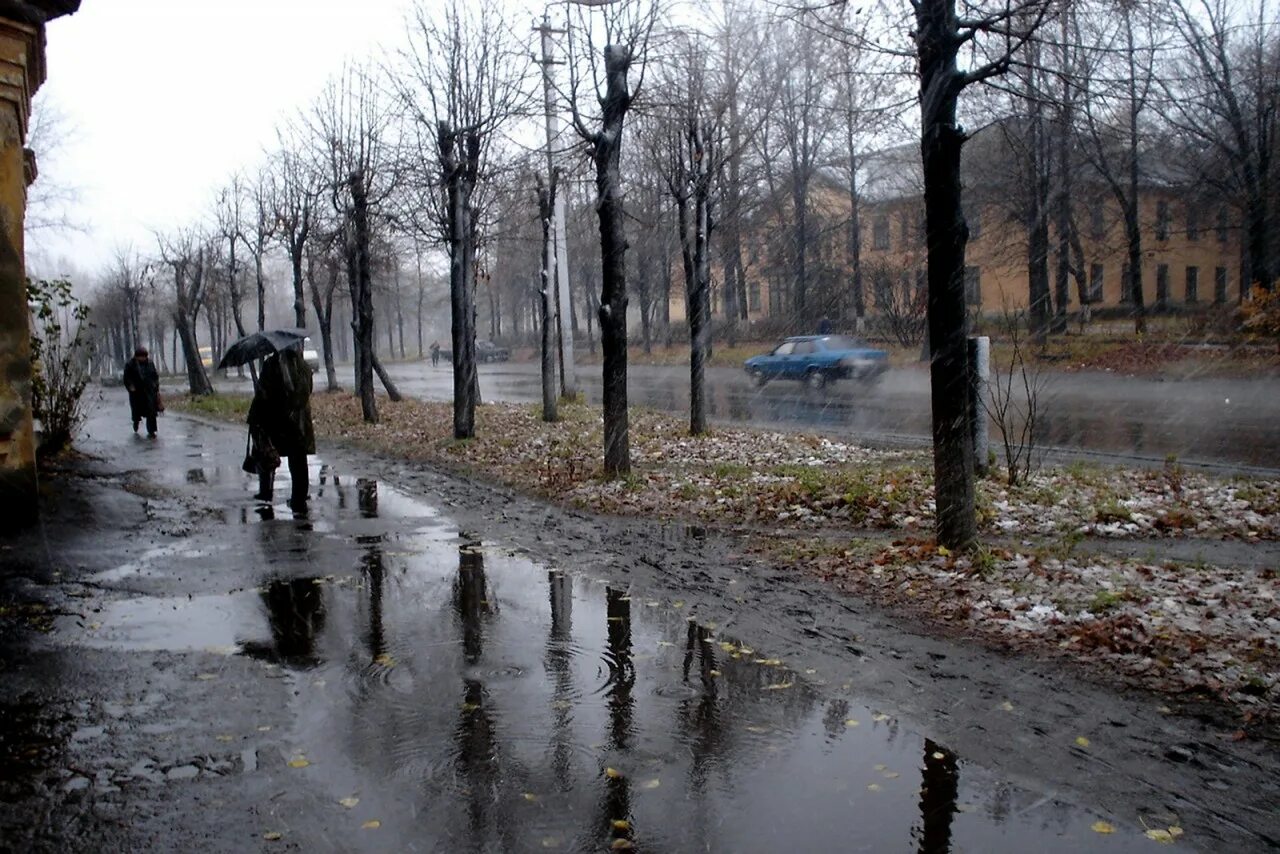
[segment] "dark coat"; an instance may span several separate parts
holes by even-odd
[[[282,457],[315,453],[315,439],[310,404],[312,389],[312,373],[300,352],[291,348],[265,360],[248,416],[248,425],[264,434]]]
[[[157,417],[160,399],[158,371],[150,361],[141,363],[131,358],[124,369],[123,382],[129,391],[129,395],[132,418],[138,420]]]

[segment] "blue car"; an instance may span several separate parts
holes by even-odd
[[[876,380],[887,368],[887,352],[868,346],[858,339],[843,335],[813,335],[788,337],[770,353],[752,357],[744,362],[744,368],[758,387],[773,379],[789,379],[803,381],[812,388],[821,389],[829,382],[840,379]]]

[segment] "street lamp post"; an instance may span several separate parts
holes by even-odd
[[[567,264],[565,194],[558,191],[555,195],[552,229],[554,252],[547,262],[555,265],[556,295],[554,302],[560,352],[561,396],[567,398],[575,397],[577,392],[576,373],[574,361],[572,310]],[[554,103],[551,69],[555,63],[552,35],[564,31],[551,28],[548,14],[544,14],[541,25],[535,28],[541,35],[541,64],[544,90],[544,103],[547,139],[546,151],[549,186],[554,174],[555,146],[560,135],[559,120]],[[548,269],[547,282],[552,278]]]

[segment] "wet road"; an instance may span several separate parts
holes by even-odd
[[[1126,458],[1162,463],[1171,453],[1185,464],[1204,464],[1224,469],[1280,471],[1280,381],[1274,378],[1154,380],[1097,373],[1052,374],[1043,393],[1044,427],[1038,443],[1068,456],[1082,452],[1097,459]],[[893,369],[875,386],[844,382],[817,392],[795,382],[775,381],[757,390],[740,370],[716,367],[707,372],[709,416],[722,423],[744,423],[779,429],[815,430],[861,441],[924,444],[930,434],[928,374],[924,369]],[[631,404],[682,413],[688,412],[688,373],[686,368],[630,366],[628,395]],[[485,400],[533,403],[541,400],[537,365],[511,363],[480,366],[482,396]],[[447,364],[434,369],[427,363],[401,363],[388,368],[405,393],[429,399],[450,399],[453,390]],[[581,366],[578,373],[585,393],[594,403],[600,400],[599,366]],[[991,440],[998,451],[999,435],[992,425]]]
[[[146,792],[147,822],[166,814],[179,835],[200,819],[174,810],[186,791],[215,806],[225,830],[199,846],[207,850],[276,849],[277,842],[304,850],[597,851],[630,846],[652,851],[1123,851],[1149,848],[1141,827],[1107,812],[1108,804],[1071,802],[1037,779],[1009,780],[871,701],[803,656],[780,660],[771,640],[715,623],[676,593],[631,582],[586,548],[549,564],[512,545],[518,521],[461,524],[448,507],[384,482],[338,458],[312,457],[312,506],[306,515],[252,501],[253,482],[239,470],[240,432],[171,416],[162,420],[160,440],[137,439],[100,412],[91,423],[91,451],[110,452],[148,481],[132,480],[147,521],[114,542],[104,534],[61,542],[59,565],[82,567],[74,611],[56,619],[45,653],[71,674],[70,660],[101,653],[136,669],[65,713],[73,720],[57,744],[8,705],[2,757],[26,756],[26,765],[4,762],[0,830],[13,833],[25,814],[12,808],[49,777],[66,802],[49,813],[125,815]],[[741,600],[752,582],[730,580],[722,595]],[[1105,818],[1121,831],[1102,836],[1091,827]],[[100,720],[85,720],[96,702],[108,711]],[[168,840],[182,850],[191,842],[181,835]]]

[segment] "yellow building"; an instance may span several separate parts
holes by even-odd
[[[1241,280],[1241,232],[1238,213],[1222,202],[1165,179],[1148,178],[1139,188],[1144,306],[1152,312],[1237,303],[1245,289]],[[918,146],[910,143],[865,157],[859,183],[860,258],[866,314],[870,318],[923,302],[926,261],[921,171]],[[975,313],[995,315],[1007,309],[1025,309],[1029,302],[1027,231],[1009,158],[998,146],[972,141],[965,150],[966,218],[970,232],[965,274],[968,302]],[[1119,204],[1088,166],[1076,169],[1072,211],[1076,249],[1069,253],[1072,271],[1066,311],[1074,312],[1083,305],[1123,312],[1132,302],[1126,287],[1128,251]],[[812,304],[808,313],[850,323],[853,317],[849,229],[852,208],[847,187],[830,175],[818,175],[810,192],[809,291],[828,295],[825,303]],[[773,217],[745,230],[744,248],[749,316],[752,322],[792,316],[791,270],[786,228]],[[1058,242],[1050,208],[1049,264],[1050,292],[1054,291]],[[684,318],[683,292],[672,292],[672,320]],[[717,286],[713,316],[722,317]],[[724,281],[720,270],[714,270],[715,284]]]
[[[26,289],[23,234],[27,185],[36,178],[36,165],[31,152],[25,148],[32,97],[45,78],[45,25],[48,20],[77,11],[81,0],[3,0],[0,4],[0,422],[0,527],[18,527],[30,521],[36,513],[35,449],[31,405],[30,331]]]

